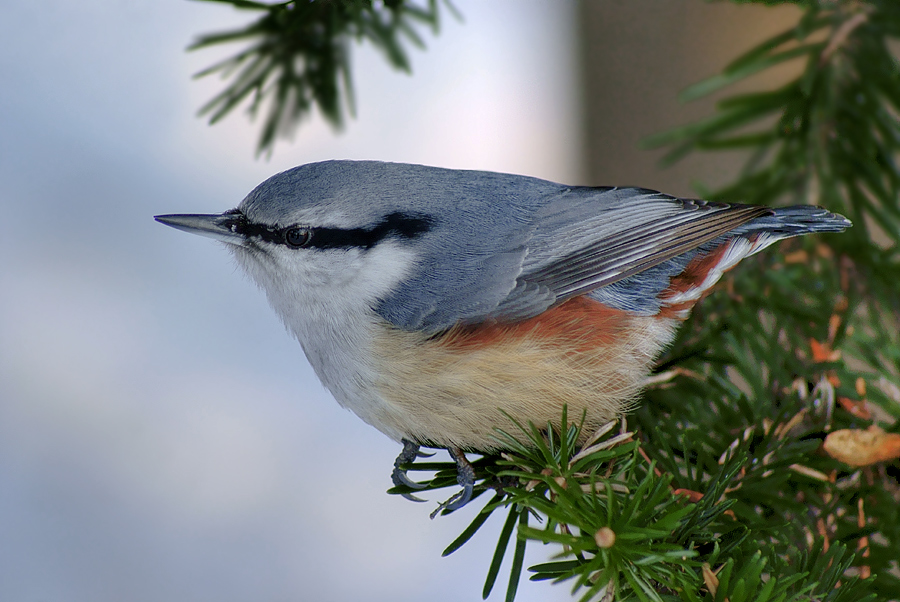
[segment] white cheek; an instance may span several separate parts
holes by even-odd
[[[385,241],[368,250],[269,248],[266,254],[242,248],[236,250],[235,255],[238,262],[266,293],[270,303],[288,328],[299,341],[316,373],[340,404],[352,409],[365,420],[377,426],[378,396],[373,387],[378,375],[372,347],[374,337],[385,328],[384,321],[373,310],[379,300],[393,290],[410,273],[414,256],[408,246],[389,241]]]
[[[413,253],[405,246],[392,241],[385,241],[371,249],[292,249],[274,246],[269,248],[266,254],[243,248],[235,248],[235,256],[239,264],[257,284],[267,292],[273,304],[288,304],[308,307],[321,306],[335,313],[371,308],[376,301],[390,293],[409,272],[413,261]]]

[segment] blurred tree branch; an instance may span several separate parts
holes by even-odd
[[[355,111],[350,65],[350,45],[352,41],[368,41],[383,52],[390,65],[401,71],[411,72],[410,64],[404,42],[423,49],[424,41],[417,31],[417,25],[427,25],[437,34],[439,23],[438,0],[429,0],[423,7],[409,0],[318,0],[269,3],[252,0],[203,0],[231,5],[235,8],[262,14],[245,28],[200,36],[188,49],[193,50],[243,41],[248,45],[236,54],[198,73],[195,77],[204,77],[216,73],[228,81],[226,88],[200,108],[200,115],[208,116],[212,125],[247,101],[250,116],[254,118],[264,105],[268,106],[257,148],[258,153],[271,153],[277,138],[290,138],[301,120],[316,107],[332,126],[339,129],[343,124],[345,107],[351,114]]]

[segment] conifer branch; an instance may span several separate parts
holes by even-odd
[[[412,72],[406,45],[424,48],[425,44],[416,28],[424,24],[437,34],[439,23],[438,0],[429,0],[423,7],[410,0],[329,0],[289,1],[269,3],[252,0],[203,0],[227,4],[241,10],[252,11],[261,16],[244,28],[200,36],[188,49],[193,50],[240,42],[247,46],[232,56],[197,73],[197,78],[217,74],[230,83],[200,109],[199,114],[209,117],[210,125],[218,122],[241,105],[247,105],[248,114],[253,118],[267,106],[256,153],[271,153],[278,138],[291,138],[298,124],[315,108],[336,129],[343,127],[345,111],[354,114],[355,108],[350,67],[351,43],[366,40],[381,50],[391,66],[400,71]],[[445,5],[455,14],[453,7],[445,0]]]

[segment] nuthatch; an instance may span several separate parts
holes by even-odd
[[[634,403],[655,358],[672,340],[677,326],[726,269],[780,239],[815,232],[840,232],[852,224],[845,218],[814,206],[774,208],[683,199],[640,188],[566,186],[524,176],[367,161],[330,161],[301,166],[271,177],[252,191],[236,209],[213,215],[163,215],[155,218],[166,225],[228,243],[238,262],[266,293],[272,306],[300,343],[318,376],[342,406],[405,446],[393,473],[394,482],[414,486],[399,466],[415,458],[419,445],[447,448],[456,460],[463,490],[451,507],[461,507],[471,495],[474,476],[463,451],[496,451],[495,428],[509,428],[511,417],[521,424],[558,424],[565,404],[570,416],[584,416],[584,433],[624,414]]]

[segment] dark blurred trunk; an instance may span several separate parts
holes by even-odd
[[[711,114],[715,100],[708,98],[683,105],[677,95],[688,86],[717,73],[732,60],[763,39],[795,25],[799,12],[792,6],[770,7],[695,0],[593,0],[580,3],[578,18],[580,28],[585,122],[585,170],[588,184],[641,186],[683,196],[695,196],[690,182],[698,181],[713,188],[731,181],[745,158],[745,154],[734,152],[693,155],[672,167],[661,171],[658,162],[664,151],[642,151],[638,145],[646,137]],[[766,80],[751,78],[749,85],[768,89],[777,86],[780,78],[796,73],[797,65],[787,64],[775,74],[766,74]]]

